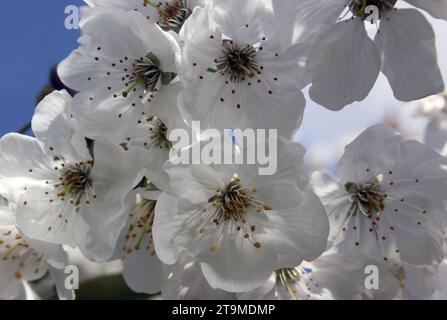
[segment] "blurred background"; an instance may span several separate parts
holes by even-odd
[[[0,53],[0,105],[2,112],[0,119],[0,135],[21,129],[32,117],[36,98],[48,82],[49,70],[77,47],[78,30],[67,30],[64,25],[66,16],[65,9],[68,5],[82,6],[83,0],[42,0],[38,1],[4,1],[0,7],[0,34],[2,41]],[[381,75],[375,87],[366,100],[351,105],[339,112],[332,112],[309,101],[308,102],[303,123],[295,139],[305,145],[308,150],[307,161],[312,168],[319,168],[332,171],[346,144],[370,125],[385,121],[393,125],[410,138],[421,139],[425,121],[413,117],[414,112],[410,105],[401,103],[395,99],[385,78]],[[436,32],[440,68],[447,79],[447,22],[428,17]]]

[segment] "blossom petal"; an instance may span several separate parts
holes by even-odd
[[[337,166],[337,173],[341,180],[342,185],[347,182],[360,181],[365,182],[379,174],[388,173],[395,165],[400,147],[401,140],[398,134],[393,131],[389,126],[383,125],[377,125],[369,128],[360,135],[350,144],[345,148],[345,152]]]
[[[438,66],[435,44],[435,35],[432,27],[425,17],[417,10],[413,9],[400,9],[387,12],[386,17],[381,19],[380,30],[375,39],[375,42],[382,51],[383,62],[382,71],[388,79],[396,98],[402,101],[409,101],[421,99],[431,95],[438,94],[444,90],[444,84],[441,73]]]
[[[71,118],[71,110],[72,98],[66,90],[61,91],[55,91],[43,99],[36,108],[35,114],[32,119],[32,130],[38,140],[44,143],[47,149],[51,148],[54,153],[62,156],[66,159],[72,160],[82,158],[88,159],[89,156],[84,137],[78,133],[75,127],[75,120]],[[74,143],[66,143],[69,141]]]
[[[273,35],[273,16],[263,1],[251,0],[246,0],[242,2],[235,0],[228,0],[226,1],[216,1],[213,10],[213,18],[219,26],[223,33],[230,37],[235,41],[239,43],[246,43],[253,44],[261,41],[263,37],[267,37]]]
[[[437,18],[447,20],[447,1],[443,0],[429,0],[431,1],[423,0],[405,0],[405,1],[414,6],[421,9],[426,11],[434,17]]]
[[[302,0],[298,1],[294,0],[272,0],[276,20],[278,27],[278,35],[284,47],[287,48],[295,44],[310,41],[311,36],[314,36],[329,26],[336,23],[346,4],[346,0]]]
[[[224,234],[212,259],[207,262],[201,262],[202,271],[204,275],[211,287],[225,290],[231,292],[245,292],[257,288],[268,279],[276,265],[277,257],[275,253],[262,249],[257,249],[250,243],[241,239],[240,241],[235,240],[233,233]]]
[[[307,71],[312,74],[312,85],[309,92],[311,99],[331,110],[339,110],[345,106],[355,101],[361,101],[367,96],[374,85],[379,74],[381,65],[379,49],[368,36],[361,19],[352,19],[354,20],[342,21],[336,24],[328,31],[319,35],[316,40],[314,45],[311,50],[307,62]]]
[[[134,291],[140,293],[154,294],[160,292],[162,284],[163,263],[155,256],[151,256],[146,250],[142,249],[134,252],[124,259],[123,276],[128,286]]]

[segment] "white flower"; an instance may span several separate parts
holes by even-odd
[[[64,285],[64,269],[68,262],[67,255],[60,245],[52,244],[30,239],[24,236],[17,228],[15,222],[15,218],[9,207],[6,199],[0,197],[2,203],[0,205],[0,299],[21,299],[27,297],[26,290],[26,281],[33,281],[42,278],[49,270],[55,282],[60,299],[74,299],[74,294],[72,290],[67,290]]]
[[[329,267],[335,272],[324,279],[328,282],[322,282],[326,285],[329,284],[329,288],[334,289],[337,293],[342,293],[341,299],[367,300],[414,299],[422,299],[430,297],[433,293],[436,287],[436,278],[438,274],[439,265],[436,263],[429,265],[415,265],[394,261],[376,260],[367,256],[363,257],[354,255],[343,255],[328,249],[328,254],[320,258],[315,261],[319,266],[317,273],[322,269],[324,273]],[[338,283],[334,281],[337,277],[345,280]],[[340,299],[339,295],[336,299]]]
[[[151,180],[159,189],[166,189],[168,179],[167,175],[163,170],[163,164],[169,159],[169,155],[175,142],[170,135],[173,130],[179,129],[183,129],[187,132],[191,132],[180,112],[177,103],[178,95],[182,88],[181,84],[177,82],[163,87],[154,98],[154,104],[150,105],[144,105],[142,109],[143,111],[126,126],[111,133],[117,138],[113,141],[127,149],[135,147],[140,147],[148,150],[144,166],[151,175]],[[104,127],[99,129],[97,118],[82,118],[79,124],[80,132],[90,132],[97,131],[98,136],[101,136],[100,131],[104,132],[115,129],[110,126],[109,122],[104,122]],[[74,97],[74,104],[73,108],[83,105],[89,105],[86,96],[79,95]]]
[[[180,257],[177,263],[171,266],[165,266],[163,278],[162,295],[163,299],[168,300],[231,300],[235,299],[234,294],[218,289],[213,289],[208,283],[204,277],[199,262],[184,253]]]
[[[130,11],[137,11],[150,21],[159,25],[164,31],[172,31],[180,33],[184,23],[189,17],[196,6],[204,7],[209,0],[125,0],[85,0],[86,3],[92,7],[99,6],[111,7],[118,8]]]
[[[430,264],[435,261],[440,262],[444,255],[441,216],[445,215],[443,202],[447,185],[447,160],[432,149],[415,141],[404,141],[388,127],[384,125],[379,125],[370,128],[360,135],[356,140],[346,147],[345,153],[337,167],[339,182],[324,174],[314,173],[312,181],[315,191],[321,198],[327,210],[331,224],[331,232],[328,241],[333,241],[335,252],[367,257],[378,260],[404,262],[415,265]]]
[[[185,34],[180,77],[186,87],[179,100],[179,104],[190,114],[193,120],[200,120],[204,126],[220,129],[244,128],[277,128],[281,136],[290,137],[300,124],[306,100],[300,91],[303,86],[298,79],[300,75],[300,67],[294,54],[282,51],[274,36],[275,29],[272,23],[272,12],[266,8],[263,1],[249,0],[242,1],[230,0],[217,2],[212,10],[197,8],[185,24],[184,29]]]
[[[258,165],[175,165],[170,160],[165,166],[170,179],[170,191],[161,195],[157,202],[153,229],[155,249],[160,259],[167,264],[175,264],[181,253],[185,251],[200,262],[202,272],[212,288],[217,288],[232,292],[242,292],[254,289],[267,280],[273,270],[283,267],[298,265],[302,260],[313,260],[321,254],[325,248],[328,231],[328,221],[321,203],[317,196],[305,188],[306,173],[303,164],[304,149],[298,144],[280,139],[278,143],[277,172],[270,176],[258,176]]]
[[[152,181],[158,188],[163,189],[167,185],[166,181],[168,180],[167,174],[163,170],[163,164],[169,159],[169,155],[173,146],[176,141],[172,141],[171,134],[172,130],[184,129],[188,134],[191,130],[184,121],[177,105],[178,95],[182,88],[181,83],[174,83],[163,88],[155,98],[156,102],[149,108],[146,107],[144,112],[140,119],[133,124],[126,133],[121,144],[129,148],[136,146],[142,147],[149,150],[146,161],[145,168],[152,173]],[[92,127],[96,123],[92,120]],[[159,177],[155,179],[154,175]]]
[[[437,286],[438,264],[417,266],[396,262],[385,264],[382,262],[369,261],[371,262],[366,262],[370,265],[375,264],[378,268],[380,277],[378,290],[365,290],[363,298],[366,299],[377,299],[381,300],[388,299],[427,299],[433,294]]]
[[[429,122],[426,129],[425,134],[425,143],[430,146],[439,151],[443,151],[447,141],[447,91],[443,94],[428,97],[420,101],[420,105],[417,114],[418,116],[427,117],[429,118]]]
[[[364,289],[363,281],[354,277],[352,271],[348,271],[344,267],[344,257],[340,255],[328,255],[324,254],[312,262],[303,262],[300,266],[279,269],[274,271],[268,281],[258,288],[252,291],[238,295],[238,299],[261,300],[340,300],[355,299],[358,294]],[[363,269],[360,276],[364,276]]]
[[[321,297],[312,293],[312,289],[315,285],[319,287],[319,283],[313,279],[305,269],[305,268],[299,266],[297,267],[284,268],[274,271],[268,280],[260,287],[252,291],[238,295],[239,299],[244,300],[310,300],[323,299],[328,300],[332,299],[331,295],[325,292]]]
[[[125,224],[128,206],[123,199],[141,179],[139,175],[145,162],[146,152],[143,148],[135,147],[127,151],[107,141],[96,141],[90,145],[77,134],[73,134],[70,114],[71,98],[66,92],[55,92],[43,100],[38,106],[33,123],[37,136],[42,138],[43,142],[30,137],[12,133],[3,137],[0,141],[2,164],[0,171],[0,182],[5,185],[10,200],[16,202],[17,222],[20,228],[28,237],[44,241],[69,245],[73,247],[79,246],[83,253],[92,260],[105,260],[112,255],[120,231]],[[47,130],[41,131],[44,126]],[[90,147],[91,155],[87,147]]]
[[[86,136],[93,139],[106,137],[119,144],[126,133],[141,117],[145,109],[144,104],[152,105],[157,103],[155,99],[156,93],[173,80],[176,75],[176,70],[180,57],[180,47],[173,36],[147,21],[143,16],[135,12],[127,12],[123,10],[99,7],[87,9],[81,22],[82,36],[79,40],[81,46],[59,65],[58,74],[66,86],[82,93],[76,95],[73,111],[74,115],[80,119]]]
[[[152,294],[160,292],[163,279],[163,265],[157,256],[153,242],[153,227],[155,207],[158,196],[153,196],[157,193],[150,191],[151,185],[146,187],[137,189],[138,194],[131,193],[130,196],[133,200],[133,205],[129,212],[127,222],[120,235],[117,245],[115,257],[119,257],[123,259],[123,276],[128,286],[136,292]]]
[[[361,101],[368,95],[381,71],[385,74],[397,99],[403,101],[417,100],[443,91],[444,85],[438,65],[435,44],[435,35],[429,22],[418,10],[394,8],[398,0],[380,0],[376,1],[364,0],[304,0],[300,1],[290,0],[275,0],[273,2],[282,40],[287,45],[303,42],[309,47],[307,70],[311,75],[312,86],[310,90],[310,96],[316,102],[332,110],[338,110],[355,101]],[[410,0],[406,2],[423,9],[438,18],[447,19],[446,6],[445,1],[431,0]],[[379,10],[379,26],[374,41],[370,39],[365,28],[365,20],[370,14],[368,8],[371,4]],[[351,15],[351,19],[340,19]]]

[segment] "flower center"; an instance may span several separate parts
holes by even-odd
[[[159,14],[159,19],[158,23],[161,28],[165,31],[173,31],[179,33],[184,23],[189,17],[193,13],[188,4],[188,0],[170,0],[163,3],[154,4],[153,2],[148,0],[144,0],[144,6],[150,5],[152,7],[156,9]]]
[[[218,214],[216,218],[217,221],[223,221],[232,220],[239,222],[246,223],[247,209],[249,206],[253,205],[259,213],[261,210],[272,210],[272,208],[264,204],[247,193],[241,183],[239,178],[235,176],[231,180],[227,187],[224,190],[218,189],[217,194],[210,198],[208,202],[213,204],[218,210]],[[249,188],[253,192],[257,191],[253,188]]]
[[[16,279],[21,280],[24,275],[23,272],[30,272],[29,270],[35,274],[38,274],[44,271],[45,265],[44,256],[29,246],[29,245],[15,229],[11,230],[6,230],[0,233],[0,258],[4,261],[14,262],[14,270],[12,270]]]
[[[351,0],[348,5],[349,8],[353,15],[362,18],[364,18],[370,14],[370,12],[365,12],[366,8],[369,6],[374,6],[379,10],[379,14],[389,11],[394,8],[395,4],[396,4],[397,0]]]
[[[261,249],[261,243],[254,240],[254,233],[256,229],[256,225],[250,225],[249,221],[248,208],[254,208],[258,213],[273,210],[270,206],[255,197],[256,188],[242,185],[240,180],[235,174],[229,184],[223,189],[217,189],[216,194],[209,199],[207,204],[202,208],[200,218],[202,219],[202,223],[198,233],[202,235],[207,232],[211,232],[224,223],[231,223],[236,233],[241,232],[244,239],[250,242],[257,249]],[[212,244],[211,251],[217,252],[217,246]]]
[[[290,295],[290,296],[293,300],[297,300],[296,291],[294,288],[296,283],[300,281],[301,279],[301,271],[296,268],[283,268],[275,271],[276,280],[276,284],[277,283],[284,287]]]
[[[59,179],[59,183],[55,185],[60,191],[57,196],[63,200],[68,196],[72,200],[74,205],[79,205],[81,201],[84,196],[88,196],[88,191],[92,189],[92,182],[89,176],[91,171],[92,161],[88,161],[84,162],[80,162],[73,165],[61,165],[62,169],[60,171],[61,173]]]
[[[387,195],[383,193],[379,179],[375,176],[371,181],[365,184],[358,184],[350,182],[346,183],[345,186],[346,191],[351,195],[351,201],[352,203],[350,211],[351,214],[355,215],[358,211],[368,217],[372,216],[378,216],[385,208],[385,202]]]
[[[216,60],[216,64],[217,70],[223,74],[228,76],[229,80],[234,83],[239,83],[243,81],[248,77],[251,78],[260,73],[260,68],[256,60],[256,50],[253,46],[248,44],[241,46],[239,46],[231,40],[224,40],[222,44],[224,55],[220,58]]]
[[[151,141],[154,146],[159,148],[162,149],[170,150],[172,146],[172,142],[167,139],[167,135],[168,129],[164,122],[159,118],[154,116],[152,116],[146,119],[149,124],[149,133]]]
[[[150,200],[139,197],[129,215],[130,222],[127,234],[126,235],[126,243],[123,248],[123,251],[128,255],[143,248],[152,256],[156,255],[153,243],[152,232],[152,228],[154,221],[154,216],[156,201],[154,200]]]
[[[175,76],[175,74],[167,72],[163,72],[160,68],[160,61],[153,53],[149,52],[146,56],[138,59],[132,64],[133,70],[132,74],[129,79],[126,83],[127,90],[122,93],[122,97],[127,97],[132,90],[136,91],[136,87],[140,85],[144,87],[147,92],[154,92],[159,91],[162,85],[169,84]]]

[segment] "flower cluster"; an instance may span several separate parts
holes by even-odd
[[[0,299],[22,298],[28,283],[50,273],[61,299],[73,299],[75,294],[64,286],[64,269],[69,263],[65,248],[78,248],[87,259],[96,262],[122,260],[125,283],[137,293],[160,294],[166,299],[320,299],[429,298],[437,295],[440,270],[445,270],[447,159],[439,152],[446,143],[446,96],[424,104],[420,113],[432,117],[427,145],[404,139],[386,125],[371,126],[347,146],[334,176],[321,172],[308,172],[304,162],[305,148],[292,140],[302,121],[306,100],[302,90],[310,83],[310,99],[334,111],[366,98],[382,70],[398,100],[411,101],[441,93],[445,88],[437,62],[434,31],[421,9],[438,18],[447,19],[447,0],[406,0],[418,9],[400,9],[398,0],[274,0],[271,8],[262,0],[89,0],[82,10],[80,46],[58,65],[57,74],[69,90],[55,91],[39,102],[32,120],[33,137],[12,133],[0,138]],[[251,154],[268,150],[277,167],[271,175],[260,175],[261,162],[250,161]],[[227,158],[228,149],[235,161],[228,163],[195,161],[195,150]],[[365,286],[365,271],[372,267],[380,278]],[[193,134],[186,144],[179,143],[179,131]],[[251,130],[269,134],[256,136],[256,141],[249,140]],[[212,135],[193,130],[197,122]],[[370,23],[371,5],[379,16]],[[203,145],[212,138],[225,144]],[[244,131],[242,139],[235,131]],[[192,161],[184,162],[193,152]]]

